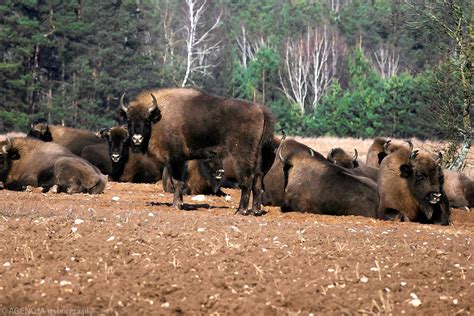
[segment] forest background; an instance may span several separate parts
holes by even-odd
[[[119,98],[124,93],[129,101],[144,89],[184,86],[192,86],[213,94],[241,98],[265,104],[273,110],[277,119],[277,129],[284,129],[288,134],[307,136],[333,135],[369,138],[375,136],[461,139],[463,127],[470,126],[471,118],[463,122],[472,101],[472,49],[473,29],[472,4],[467,0],[412,1],[394,0],[255,0],[78,0],[72,1],[50,0],[3,0],[0,6],[0,132],[26,131],[34,119],[44,117],[53,123],[95,130],[117,124]]]

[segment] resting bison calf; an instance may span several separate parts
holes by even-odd
[[[185,168],[185,186],[184,194],[204,194],[209,195],[214,194],[220,196],[226,195],[220,190],[224,177],[224,172],[222,160],[217,157],[214,158],[194,160],[188,161]],[[167,168],[163,172],[163,188],[165,192],[175,192]]]
[[[378,181],[378,192],[380,200],[378,211],[379,217],[384,219],[448,225],[450,221],[450,212],[448,200],[444,191],[443,186],[444,179],[442,170],[437,161],[429,154],[424,152],[412,151],[412,146],[408,148],[402,146],[397,150],[384,158],[381,163]]]
[[[102,175],[98,169],[83,159],[76,156],[60,145],[53,143],[45,143],[41,141],[29,138],[13,138],[0,143],[0,179],[4,184],[5,188],[13,190],[24,190],[27,186],[42,187],[45,193],[52,187],[56,186],[58,192],[77,193],[89,193],[93,194],[103,192],[107,182],[106,176]]]
[[[282,162],[285,183],[284,196],[282,211],[298,211],[332,215],[357,215],[371,217],[375,217],[378,203],[376,184],[368,178],[356,176],[352,172],[331,163],[319,154],[307,154],[305,150],[298,153],[293,152],[288,155],[284,155],[287,141],[283,141],[277,153],[277,159]]]
[[[371,179],[376,182],[378,177],[378,173],[379,169],[378,168],[370,167],[363,163],[358,161],[357,158],[358,154],[356,149],[354,149],[355,153],[352,157],[347,154],[342,148],[334,148],[328,153],[327,160],[335,164],[342,167],[347,169],[351,169],[353,173],[360,176],[367,177]]]

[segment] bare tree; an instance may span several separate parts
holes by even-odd
[[[284,61],[284,69],[279,72],[282,89],[286,97],[292,102],[297,103],[301,111],[304,115],[308,102],[314,109],[329,86],[336,75],[338,58],[340,54],[339,49],[339,40],[337,34],[328,30],[327,25],[307,31],[306,36],[295,40],[287,40]]]
[[[220,22],[221,15],[218,16],[213,24],[209,27],[203,20],[207,2],[207,0],[202,1],[198,0],[185,0],[186,6],[185,14],[187,19],[187,23],[184,27],[186,34],[186,68],[184,77],[181,86],[185,86],[192,81],[192,75],[195,73],[199,73],[204,76],[210,76],[212,67],[213,69],[217,65],[211,62],[211,58],[215,56],[220,49],[220,42],[213,39],[212,35],[213,31],[217,28]]]
[[[240,62],[243,67],[246,68],[248,67],[248,63],[255,58],[258,52],[261,48],[265,46],[269,46],[267,42],[263,37],[259,37],[258,39],[253,41],[249,39],[244,25],[241,27],[242,33],[237,39],[237,43],[239,48],[241,61]]]
[[[392,48],[386,45],[382,45],[373,53],[375,61],[372,61],[373,68],[380,74],[383,79],[391,77],[398,74],[399,68],[399,54]]]

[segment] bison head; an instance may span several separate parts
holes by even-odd
[[[31,124],[31,128],[27,136],[30,137],[39,139],[43,141],[48,142],[52,141],[52,136],[49,130],[49,128],[48,123],[46,119],[41,118],[36,120]]]
[[[449,224],[449,208],[446,196],[443,189],[444,177],[440,164],[441,158],[441,154],[434,159],[430,154],[422,152],[410,150],[408,162],[400,166],[400,173],[401,177],[407,179],[411,192],[420,205],[427,222],[440,222],[443,224]]]
[[[224,175],[223,162],[220,156],[216,155],[205,159],[200,159],[198,164],[200,171],[201,175],[203,175],[211,185],[213,192],[217,193],[221,186],[224,180]]]
[[[117,126],[112,128],[103,134],[104,138],[108,141],[109,149],[109,153],[111,160],[115,163],[119,163],[120,159],[128,157],[129,141],[129,136],[128,132],[126,128],[121,126]]]
[[[151,94],[151,106],[147,103],[143,102],[144,98],[140,98],[134,101],[127,107],[124,103],[124,98],[125,94],[123,94],[120,99],[120,113],[123,118],[125,118],[127,123],[132,151],[145,153],[147,151],[148,145],[152,130],[152,125],[161,119],[161,112],[158,106],[158,102],[153,94]]]
[[[0,142],[0,181],[4,181],[6,177],[11,164],[11,161],[19,159],[20,157],[19,153],[17,149],[13,147],[11,140],[8,138],[4,141]]]
[[[356,149],[354,149],[354,154],[351,158],[342,148],[333,148],[328,154],[326,159],[333,163],[344,168],[351,169],[356,168],[360,165],[357,161],[358,153]]]

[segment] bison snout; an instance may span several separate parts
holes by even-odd
[[[143,136],[139,134],[136,134],[132,136],[132,141],[134,144],[135,145],[141,145],[141,144],[143,140]]]
[[[113,162],[117,163],[120,159],[120,154],[119,154],[113,153],[115,154],[111,154],[111,158]]]
[[[224,176],[224,169],[220,169],[216,171],[215,176],[214,176],[216,180],[222,180],[222,179]]]
[[[429,199],[429,203],[432,204],[436,204],[440,202],[441,196],[442,194],[439,192],[432,192],[431,194],[430,192]]]

